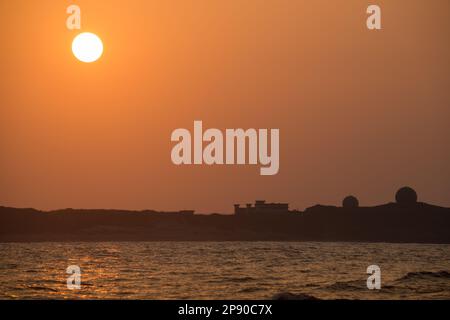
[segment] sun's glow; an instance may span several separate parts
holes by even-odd
[[[100,38],[96,35],[92,33],[88,32],[84,32],[77,35],[74,39],[72,43],[72,51],[75,57],[79,60],[83,62],[89,63],[98,60],[101,56],[103,52],[103,44]]]

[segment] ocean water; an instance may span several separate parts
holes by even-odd
[[[100,242],[96,243],[0,243],[0,299],[270,299],[278,294],[286,292],[311,296],[322,299],[450,299],[450,245],[398,244],[275,242]],[[366,284],[367,277],[366,268],[374,264],[381,268],[381,290],[368,290]],[[77,290],[68,290],[66,268],[70,265],[78,265],[81,269],[81,288]]]

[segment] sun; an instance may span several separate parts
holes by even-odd
[[[77,35],[74,39],[72,43],[72,51],[75,57],[79,60],[83,62],[88,63],[93,62],[97,60],[102,56],[103,50],[103,44],[100,38],[96,35],[92,33],[88,32],[84,32]]]

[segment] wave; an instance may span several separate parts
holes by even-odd
[[[368,289],[366,288],[366,284],[364,281],[358,280],[354,280],[350,281],[338,281],[332,284],[327,286],[326,289],[337,291],[343,291],[341,290],[350,291],[358,291],[364,289]]]
[[[450,279],[450,271],[439,271],[435,272],[425,271],[420,271],[418,272],[410,272],[399,278],[392,283],[383,285],[383,289],[394,289],[401,284],[401,282],[409,281],[426,280]],[[336,291],[353,291],[366,290],[366,282],[362,280],[351,280],[353,281],[336,282],[330,285],[326,286],[326,289]]]
[[[265,289],[258,287],[247,287],[249,288],[244,288],[240,290],[239,289],[239,293],[251,293],[263,290]]]
[[[284,292],[276,294],[272,298],[272,300],[320,300],[320,299],[312,295],[301,293],[296,293],[296,294],[289,292]]]
[[[207,282],[212,284],[223,283],[244,283],[253,282],[259,279],[247,276],[238,277],[240,276],[235,277],[231,277],[223,276],[220,278],[215,278],[208,280],[207,281]]]
[[[418,272],[410,272],[398,279],[396,280],[399,281],[409,280],[428,279],[438,278],[443,279],[450,279],[450,272],[446,271],[439,271],[435,272],[425,271],[420,271]]]
[[[58,292],[58,290],[53,288],[42,286],[34,285],[30,285],[32,286],[28,286],[28,289],[39,291],[45,291]]]

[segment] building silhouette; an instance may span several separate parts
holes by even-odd
[[[268,203],[264,200],[256,200],[254,205],[248,203],[245,207],[241,207],[240,204],[234,204],[234,211],[235,215],[250,214],[256,214],[254,213],[263,214],[272,214],[289,213],[289,203]]]
[[[416,191],[410,187],[405,186],[405,187],[400,188],[397,192],[395,196],[396,202],[401,205],[413,205],[417,203],[418,197]]]
[[[358,199],[354,196],[350,196],[352,195],[345,197],[342,202],[342,207],[349,209],[350,208],[355,208],[359,207],[359,203]]]

